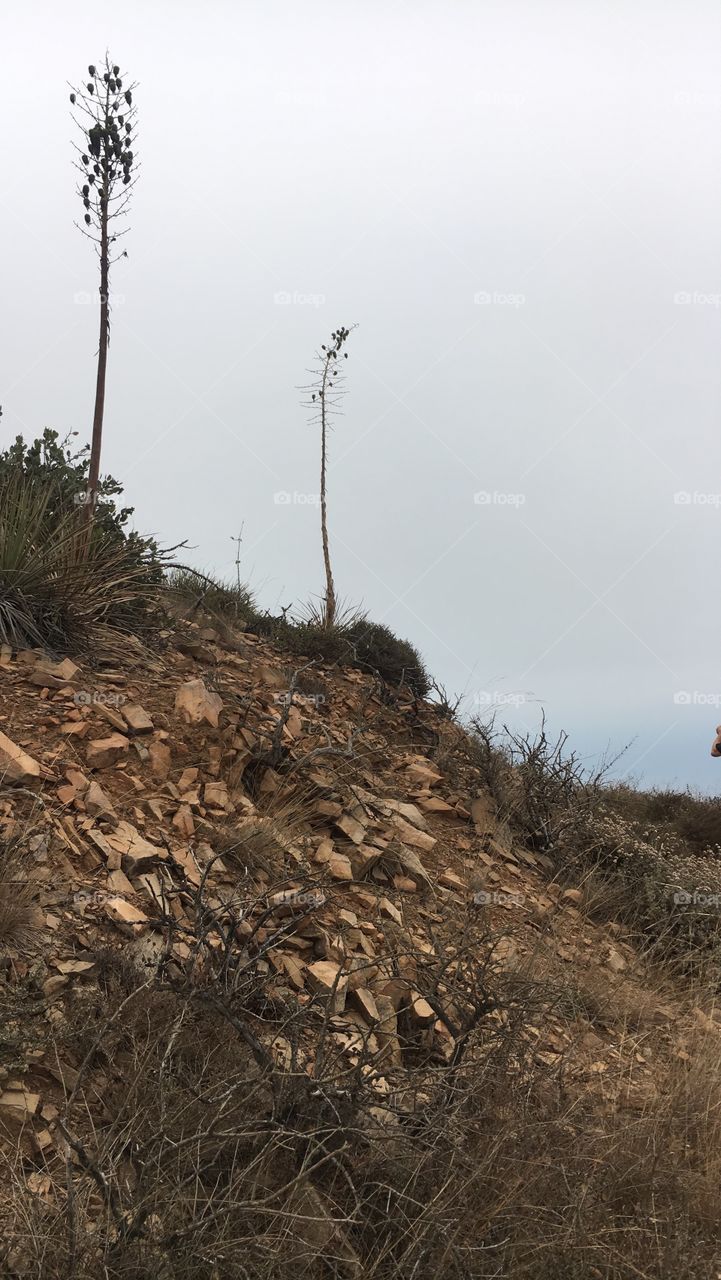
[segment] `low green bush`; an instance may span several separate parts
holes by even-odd
[[[175,567],[166,575],[165,587],[186,609],[189,616],[198,611],[203,611],[231,622],[255,623],[258,616],[252,593],[245,584],[227,583],[208,574],[195,571],[187,567]]]
[[[326,664],[351,667],[378,674],[385,683],[393,688],[406,687],[419,697],[426,697],[431,688],[430,679],[420,655],[410,641],[399,639],[386,625],[370,622],[362,612],[348,610],[335,625],[329,626],[324,623],[319,612],[310,607],[299,617],[272,614],[257,609],[251,589],[245,584],[229,583],[187,567],[175,567],[166,576],[165,585],[171,597],[181,601],[188,616],[199,611],[227,622],[240,622],[244,629],[274,642],[287,653]]]
[[[362,619],[330,627],[308,622],[294,622],[283,618],[272,620],[260,618],[259,633],[268,635],[287,651],[326,663],[352,667],[377,674],[386,684],[394,688],[407,687],[417,696],[426,697],[430,690],[430,680],[422,659],[410,641],[400,639],[385,625]]]
[[[56,652],[78,651],[90,644],[93,630],[101,625],[126,632],[140,630],[150,621],[150,609],[162,581],[161,557],[154,542],[122,529],[131,511],[116,509],[113,496],[120,491],[114,480],[103,481],[103,493],[89,539],[83,499],[86,464],[57,443],[57,433],[46,432],[42,440],[26,447],[21,438],[0,457],[0,641],[13,647],[40,646]]]

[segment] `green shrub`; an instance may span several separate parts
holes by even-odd
[[[258,616],[252,593],[246,585],[241,583],[226,583],[205,573],[197,572],[187,567],[175,567],[167,574],[165,584],[170,593],[186,608],[189,614],[201,610],[229,621],[239,621],[246,624],[255,623]]]
[[[384,625],[357,618],[349,624],[341,624],[329,627],[310,622],[293,622],[284,618],[276,619],[260,618],[258,622],[259,634],[269,635],[286,651],[330,664],[344,665],[369,672],[377,673],[386,684],[395,688],[405,685],[418,697],[425,697],[430,692],[430,680],[420,655],[410,642],[396,637],[390,629]]]
[[[44,438],[28,449],[19,438],[14,446],[0,457],[0,641],[15,647],[42,646],[57,652],[83,649],[90,641],[94,628],[103,625],[116,629],[139,630],[149,621],[148,611],[162,580],[161,558],[154,543],[133,533],[126,535],[122,527],[130,511],[116,509],[111,497],[106,496],[92,529],[89,543],[83,503],[76,500],[82,492],[83,463],[74,464],[56,443],[56,434],[46,432]],[[114,481],[110,482],[113,492],[119,491]],[[54,467],[58,456],[66,460]]]
[[[412,644],[395,636],[386,625],[371,622],[361,611],[349,609],[341,612],[339,621],[330,627],[324,623],[322,612],[309,605],[298,618],[284,615],[277,616],[258,610],[249,586],[241,583],[229,583],[184,566],[175,566],[166,576],[165,585],[170,594],[182,603],[188,616],[199,610],[228,622],[240,622],[249,631],[273,642],[289,654],[331,665],[348,666],[378,674],[387,685],[398,688],[404,685],[418,696],[425,697],[430,691],[431,683],[421,657]]]
[[[27,445],[22,436],[17,436],[14,444],[0,454],[0,485],[14,477],[25,476],[36,490],[46,494],[46,516],[49,527],[61,522],[67,510],[79,504],[88,487],[89,457],[89,446],[85,446],[73,452],[68,443],[70,436],[61,441],[56,431],[45,429],[42,436]],[[135,535],[126,535],[125,527],[134,509],[129,507],[118,508],[115,501],[122,493],[122,486],[110,475],[101,478],[98,485],[94,516],[94,526],[114,541],[121,541]]]

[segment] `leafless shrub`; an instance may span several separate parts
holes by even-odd
[[[155,966],[145,971],[109,954],[98,957],[96,1025],[86,1024],[77,1076],[56,1124],[54,1147],[32,1171],[20,1152],[12,1160],[11,1192],[1,1210],[5,1274],[31,1280],[140,1280],[150,1274],[175,1280],[289,1280],[293,1277],[478,1280],[490,1276],[629,1279],[681,1275],[704,1280],[716,1260],[721,1216],[718,1198],[718,1057],[711,1040],[698,1069],[669,1072],[668,1100],[627,1117],[588,1094],[568,1090],[563,1056],[555,1067],[538,1058],[536,1032],[559,996],[546,975],[513,963],[514,936],[496,932],[472,909],[461,928],[430,923],[424,941],[393,948],[373,963],[386,966],[396,1039],[391,1053],[374,1026],[340,1017],[320,994],[300,1002],[269,974],[268,961],[313,913],[314,882],[298,877],[289,899],[283,880],[267,892],[209,890],[207,874],[199,886],[179,885],[187,925],[171,909],[159,922]]]

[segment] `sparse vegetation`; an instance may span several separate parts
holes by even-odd
[[[137,85],[128,81],[106,52],[102,66],[89,65],[87,83],[70,89],[73,119],[81,135],[81,143],[75,144],[76,156],[75,167],[81,176],[76,190],[84,209],[82,231],[92,242],[98,255],[100,282],[99,303],[100,323],[96,389],[85,509],[87,521],[92,521],[99,484],[111,307],[110,292],[110,268],[120,255],[116,241],[126,233],[120,228],[127,212],[137,167],[135,151],[136,108],[132,97]]]
[[[322,626],[333,628],[337,620],[337,601],[331,566],[327,518],[327,464],[328,436],[333,420],[339,413],[339,405],[344,394],[344,376],[339,358],[348,359],[347,352],[343,350],[351,330],[342,326],[332,333],[329,345],[323,344],[316,357],[316,368],[311,371],[315,377],[313,383],[304,389],[308,397],[306,405],[311,411],[311,422],[321,426],[320,506],[322,550],[326,582],[326,588],[322,611],[319,621]]]
[[[371,622],[360,610],[345,610],[331,627],[319,611],[306,607],[297,618],[286,614],[275,616],[257,609],[251,590],[246,586],[221,582],[213,576],[190,569],[176,568],[167,575],[166,584],[171,599],[181,602],[184,616],[192,618],[206,614],[210,620],[239,621],[245,629],[273,641],[290,655],[297,655],[330,666],[351,666],[376,675],[393,691],[406,688],[418,697],[426,697],[431,689],[431,682],[420,654],[409,641],[398,639],[386,625]]]
[[[42,1180],[28,1183],[19,1152],[9,1163],[10,1186],[2,1208],[5,1271],[28,1280],[70,1275],[79,1280],[140,1280],[150,1272],[196,1280],[289,1280],[293,1276],[461,1278],[499,1275],[583,1280],[598,1273],[613,1280],[679,1276],[706,1280],[716,1261],[719,1159],[718,1039],[689,1023],[692,1067],[668,1065],[632,1118],[589,1090],[568,1090],[564,1056],[552,1067],[538,1058],[532,1029],[558,1001],[552,985],[494,961],[504,936],[469,922],[455,939],[414,955],[418,991],[452,1023],[458,1049],[448,1060],[436,1060],[401,1012],[398,1021],[402,1058],[395,1066],[379,1061],[370,1033],[356,1035],[351,1056],[319,999],[298,1010],[281,993],[263,994],[263,960],[289,929],[289,915],[243,893],[221,907],[205,899],[202,887],[194,894],[199,942],[183,970],[161,949],[153,967],[144,970],[111,951],[98,954],[96,978],[70,1001],[59,1041],[78,1045],[82,1061],[58,1118],[59,1150],[44,1160]],[[590,1016],[603,1026],[619,1014],[605,992],[580,992],[568,1000],[569,1018]],[[623,1071],[604,1081],[604,1097],[621,1099],[627,1086]],[[89,1122],[100,1081],[104,1123]],[[269,1050],[259,1031],[271,1021],[277,1029]],[[179,936],[172,914],[164,921],[170,940]],[[628,1028],[645,1013],[631,1008]]]
[[[715,843],[719,833],[719,800],[668,791],[643,791],[607,780],[611,761],[590,772],[567,746],[566,734],[549,741],[543,723],[537,735],[518,736],[500,731],[493,722],[475,721],[464,750],[493,797],[500,817],[528,848],[543,851],[560,873],[581,884],[590,914],[613,908],[614,915],[639,932],[667,962],[688,972],[703,972],[714,987],[721,979],[721,848]]]
[[[0,455],[0,670],[9,692],[0,717],[0,1272],[2,1280],[631,1280],[721,1277],[721,1025],[714,1007],[721,985],[721,800],[609,781],[612,760],[590,770],[562,734],[508,732],[491,721],[457,722],[458,703],[429,675],[415,646],[336,595],[327,515],[328,435],[341,398],[347,327],[320,349],[308,402],[320,431],[320,519],[325,591],[318,602],[270,614],[240,577],[241,524],[233,583],[177,563],[129,528],[120,485],[100,470],[110,319],[110,272],[136,171],[134,87],[108,57],[70,97],[83,142],[77,149],[84,231],[98,250],[100,330],[92,443],[79,450],[50,430],[28,445],[21,436]],[[161,639],[124,664],[132,635],[156,630]],[[33,649],[88,658],[58,673]],[[109,661],[98,637],[120,639]]]
[[[94,628],[102,624],[115,628],[140,629],[146,622],[146,611],[157,594],[160,576],[155,551],[149,544],[139,541],[118,541],[98,529],[88,552],[86,536],[76,508],[63,508],[58,491],[39,489],[35,483],[19,476],[0,481],[0,639],[14,647],[45,646],[52,652],[77,652],[89,643]]]
[[[55,433],[46,432],[44,438],[27,447],[20,437],[0,458],[0,640],[15,647],[44,645],[52,652],[78,651],[89,643],[95,628],[101,625],[132,630],[146,626],[148,609],[157,596],[162,578],[161,562],[154,541],[123,532],[130,511],[116,508],[114,501],[121,489],[110,477],[101,484],[102,497],[89,545],[81,505],[75,501],[86,476],[87,460],[83,453],[74,455],[57,441]]]
[[[185,616],[191,619],[198,615],[209,614],[214,619],[246,625],[256,622],[259,617],[250,588],[241,582],[226,583],[209,574],[183,567],[170,569],[166,578],[166,586],[171,597],[179,602]]]

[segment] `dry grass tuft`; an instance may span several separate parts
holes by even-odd
[[[22,949],[31,943],[35,934],[34,918],[35,914],[33,886],[25,882],[3,878],[0,882],[0,948]]]

